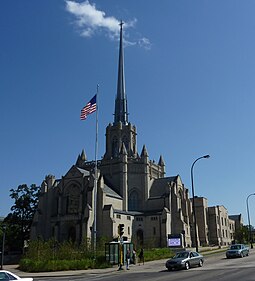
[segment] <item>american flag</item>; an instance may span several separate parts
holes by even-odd
[[[86,116],[96,111],[97,108],[96,103],[96,99],[97,95],[95,95],[83,108],[81,111],[80,119],[83,120],[84,120],[88,117]]]

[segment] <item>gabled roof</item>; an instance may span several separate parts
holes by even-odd
[[[169,183],[174,182],[177,180],[178,176],[171,176],[173,177],[168,177],[156,179],[154,180],[150,190],[150,197],[155,197],[160,196],[164,194],[168,191],[169,187]]]
[[[70,177],[68,176],[72,177],[76,175],[78,172],[81,175],[85,176],[89,176],[90,174],[90,172],[84,169],[80,168],[75,165],[73,165],[66,174],[65,177]]]
[[[104,184],[103,190],[104,194],[105,192],[107,196],[119,199],[121,199],[123,198],[108,186],[109,185]]]
[[[90,175],[90,172],[84,169],[80,168],[77,167],[77,171],[78,169],[83,175],[88,176]]]
[[[118,195],[119,196],[118,192],[116,191],[118,190],[106,176],[102,175],[101,174],[102,178],[103,176],[104,186],[108,187],[111,191],[110,193],[114,193]]]

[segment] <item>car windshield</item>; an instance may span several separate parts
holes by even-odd
[[[0,272],[0,281],[13,280],[17,280],[17,278],[11,274],[7,272]]]
[[[241,249],[241,245],[233,245],[229,248],[232,250],[237,250]]]
[[[177,253],[174,257],[175,258],[187,258],[189,253],[187,252],[179,252],[181,253]]]

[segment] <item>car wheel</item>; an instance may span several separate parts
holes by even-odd
[[[190,266],[189,262],[186,262],[185,264],[185,268],[187,271],[190,267]]]
[[[203,261],[201,260],[199,260],[199,265],[198,263],[199,267],[201,267],[203,266]]]
[[[170,267],[166,269],[168,269],[168,271],[172,271],[172,268]]]

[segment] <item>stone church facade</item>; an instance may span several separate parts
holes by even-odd
[[[139,153],[137,149],[137,131],[135,126],[128,121],[127,103],[125,87],[122,33],[122,26],[121,24],[120,35],[117,93],[115,101],[115,110],[113,123],[109,124],[106,129],[106,150],[102,160],[97,161],[97,170],[95,166],[95,161],[88,161],[83,149],[76,162],[61,179],[57,179],[52,175],[48,175],[42,183],[38,209],[35,215],[31,231],[31,239],[41,237],[46,240],[52,238],[62,241],[70,239],[78,243],[88,239],[92,241],[96,238],[105,237],[110,241],[118,236],[118,224],[124,224],[124,236],[128,241],[132,241],[137,247],[149,245],[157,247],[166,247],[168,235],[185,235],[185,246],[192,246],[192,207],[188,192],[179,175],[169,177],[165,176],[165,163],[161,155],[157,164],[150,159],[145,144]],[[95,169],[97,174],[95,182]],[[205,236],[204,241],[208,242]]]
[[[94,220],[96,224],[96,237],[106,237],[110,240],[118,237],[118,227],[119,223],[124,223],[124,237],[138,245],[152,244],[156,246],[166,246],[168,234],[179,234],[185,231],[187,244],[191,246],[190,221],[191,205],[188,194],[188,190],[184,185],[179,175],[171,177],[165,177],[165,163],[161,155],[157,164],[150,159],[145,144],[139,154],[137,150],[137,134],[136,127],[128,121],[127,102],[125,91],[125,86],[123,57],[122,25],[120,31],[119,61],[117,93],[115,103],[114,121],[106,127],[106,150],[102,160],[97,162],[97,193],[94,189],[94,161],[87,161],[84,150],[78,157],[77,161],[61,179],[57,179],[52,175],[48,175],[42,183],[38,209],[36,213],[31,231],[32,238],[40,237],[47,239],[54,237],[60,241],[71,239],[79,243],[85,239],[94,240]]]

